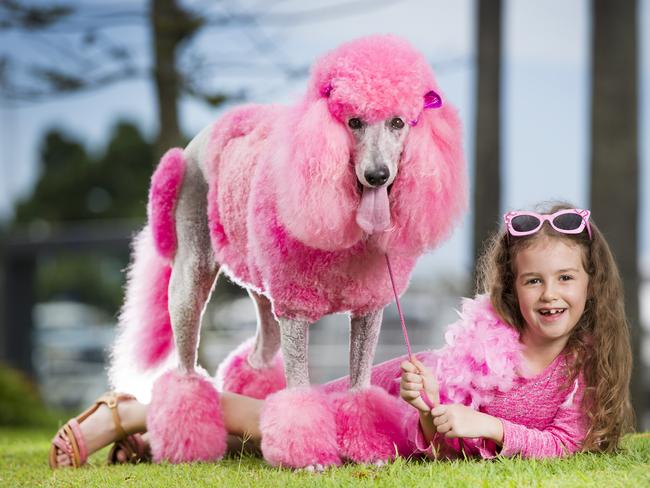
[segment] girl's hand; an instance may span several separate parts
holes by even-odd
[[[472,438],[484,437],[495,441],[500,444],[503,439],[503,427],[500,421],[496,418],[481,412],[476,411],[462,404],[447,404],[445,405],[440,405],[431,410],[434,426],[439,434],[443,434],[449,438],[467,437]]]
[[[439,396],[438,384],[432,372],[419,361],[413,358],[413,361],[405,361],[400,365],[402,372],[400,384],[400,394],[401,398],[414,407],[424,413],[429,413],[431,409],[424,401],[421,397],[421,392],[424,391],[436,407],[440,403]]]

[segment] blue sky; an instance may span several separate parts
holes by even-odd
[[[588,206],[590,23],[589,1],[584,0],[512,0],[504,2],[503,141],[503,209],[529,207],[538,201],[557,198],[571,201],[580,206]],[[406,0],[352,16],[293,26],[263,26],[254,35],[276,40],[275,46],[259,58],[267,65],[301,66],[341,42],[371,33],[393,33],[407,38],[432,61],[446,100],[456,105],[465,124],[465,148],[470,171],[473,163],[475,2],[468,0]],[[155,132],[155,106],[152,86],[147,80],[122,83],[96,92],[13,108],[0,105],[0,219],[7,219],[14,200],[29,193],[37,175],[38,142],[49,127],[61,127],[85,141],[92,148],[100,147],[113,123],[122,118],[133,120],[149,135]],[[650,0],[639,0],[640,105],[641,247],[644,260],[650,261],[650,198],[646,195],[650,186],[650,62]],[[278,69],[271,68],[264,76],[244,79],[231,73],[215,79],[212,85],[235,90],[244,83],[251,88],[253,102],[290,102],[302,91],[305,79],[287,81]],[[469,270],[470,220],[468,216],[445,245],[422,260],[416,275],[426,273],[433,267],[462,272]],[[246,55],[251,49],[251,29],[210,34],[198,39],[195,49]],[[181,126],[187,134],[196,133],[221,113],[185,99],[181,106]],[[270,12],[289,12],[319,5],[334,5],[342,1],[305,2],[286,0],[275,5],[257,0],[236,2],[246,8],[258,10],[261,4]],[[125,28],[120,34],[137,56],[146,56],[148,45],[145,32]],[[23,56],[37,56],[18,45],[5,45],[4,49],[18,50]]]

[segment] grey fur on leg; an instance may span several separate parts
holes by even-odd
[[[308,365],[308,330],[309,324],[307,321],[286,319],[280,319],[281,339],[281,344],[284,361],[286,378],[288,387],[293,387],[308,386],[310,383]]]
[[[383,308],[365,315],[359,316],[352,316],[350,324],[350,387],[353,389],[361,389],[370,385],[370,378],[373,360],[381,326],[383,314]]]
[[[281,341],[280,336],[280,326],[273,313],[271,303],[268,298],[249,289],[248,292],[255,304],[257,312],[257,329],[254,346],[248,358],[248,362],[253,368],[258,369],[264,368],[270,365],[279,349]]]
[[[207,196],[208,186],[195,158],[189,158],[186,162],[186,168],[182,187],[175,213],[177,240],[177,250],[174,258],[169,288],[169,311],[177,350],[180,370],[188,373],[194,371],[196,361],[201,317],[214,285],[219,267],[215,260],[212,249],[207,218]]]

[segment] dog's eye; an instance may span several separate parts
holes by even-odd
[[[361,129],[363,125],[363,122],[358,118],[352,118],[348,120],[348,125],[351,129],[356,130]]]
[[[398,130],[403,128],[404,126],[404,122],[401,118],[397,117],[396,117],[391,120],[391,127]]]

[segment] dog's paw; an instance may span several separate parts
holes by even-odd
[[[275,393],[267,397],[260,418],[260,428],[262,435],[261,449],[264,457],[271,465],[315,470],[320,466],[324,469],[328,467],[341,464],[336,438],[336,424],[332,407],[325,394],[315,389],[307,388],[293,388]]]
[[[383,389],[374,386],[360,391],[351,391],[335,395],[333,401],[336,413],[337,433],[337,440],[341,457],[357,463],[362,463],[382,465],[395,458],[398,453],[406,452],[408,440],[402,425],[402,401],[390,395]]]
[[[264,399],[270,394],[286,388],[286,383],[282,358],[280,352],[276,355],[271,364],[264,368],[256,369],[248,362],[248,357],[253,347],[255,338],[251,338],[240,345],[226,357],[218,367],[216,375],[217,388],[223,391],[227,391],[259,399]]]
[[[151,402],[147,414],[147,424],[154,461],[176,463],[199,461],[215,461],[222,458],[226,450],[227,434],[224,422],[219,393],[207,376],[196,373],[187,374],[174,370],[164,374],[154,383]]]

